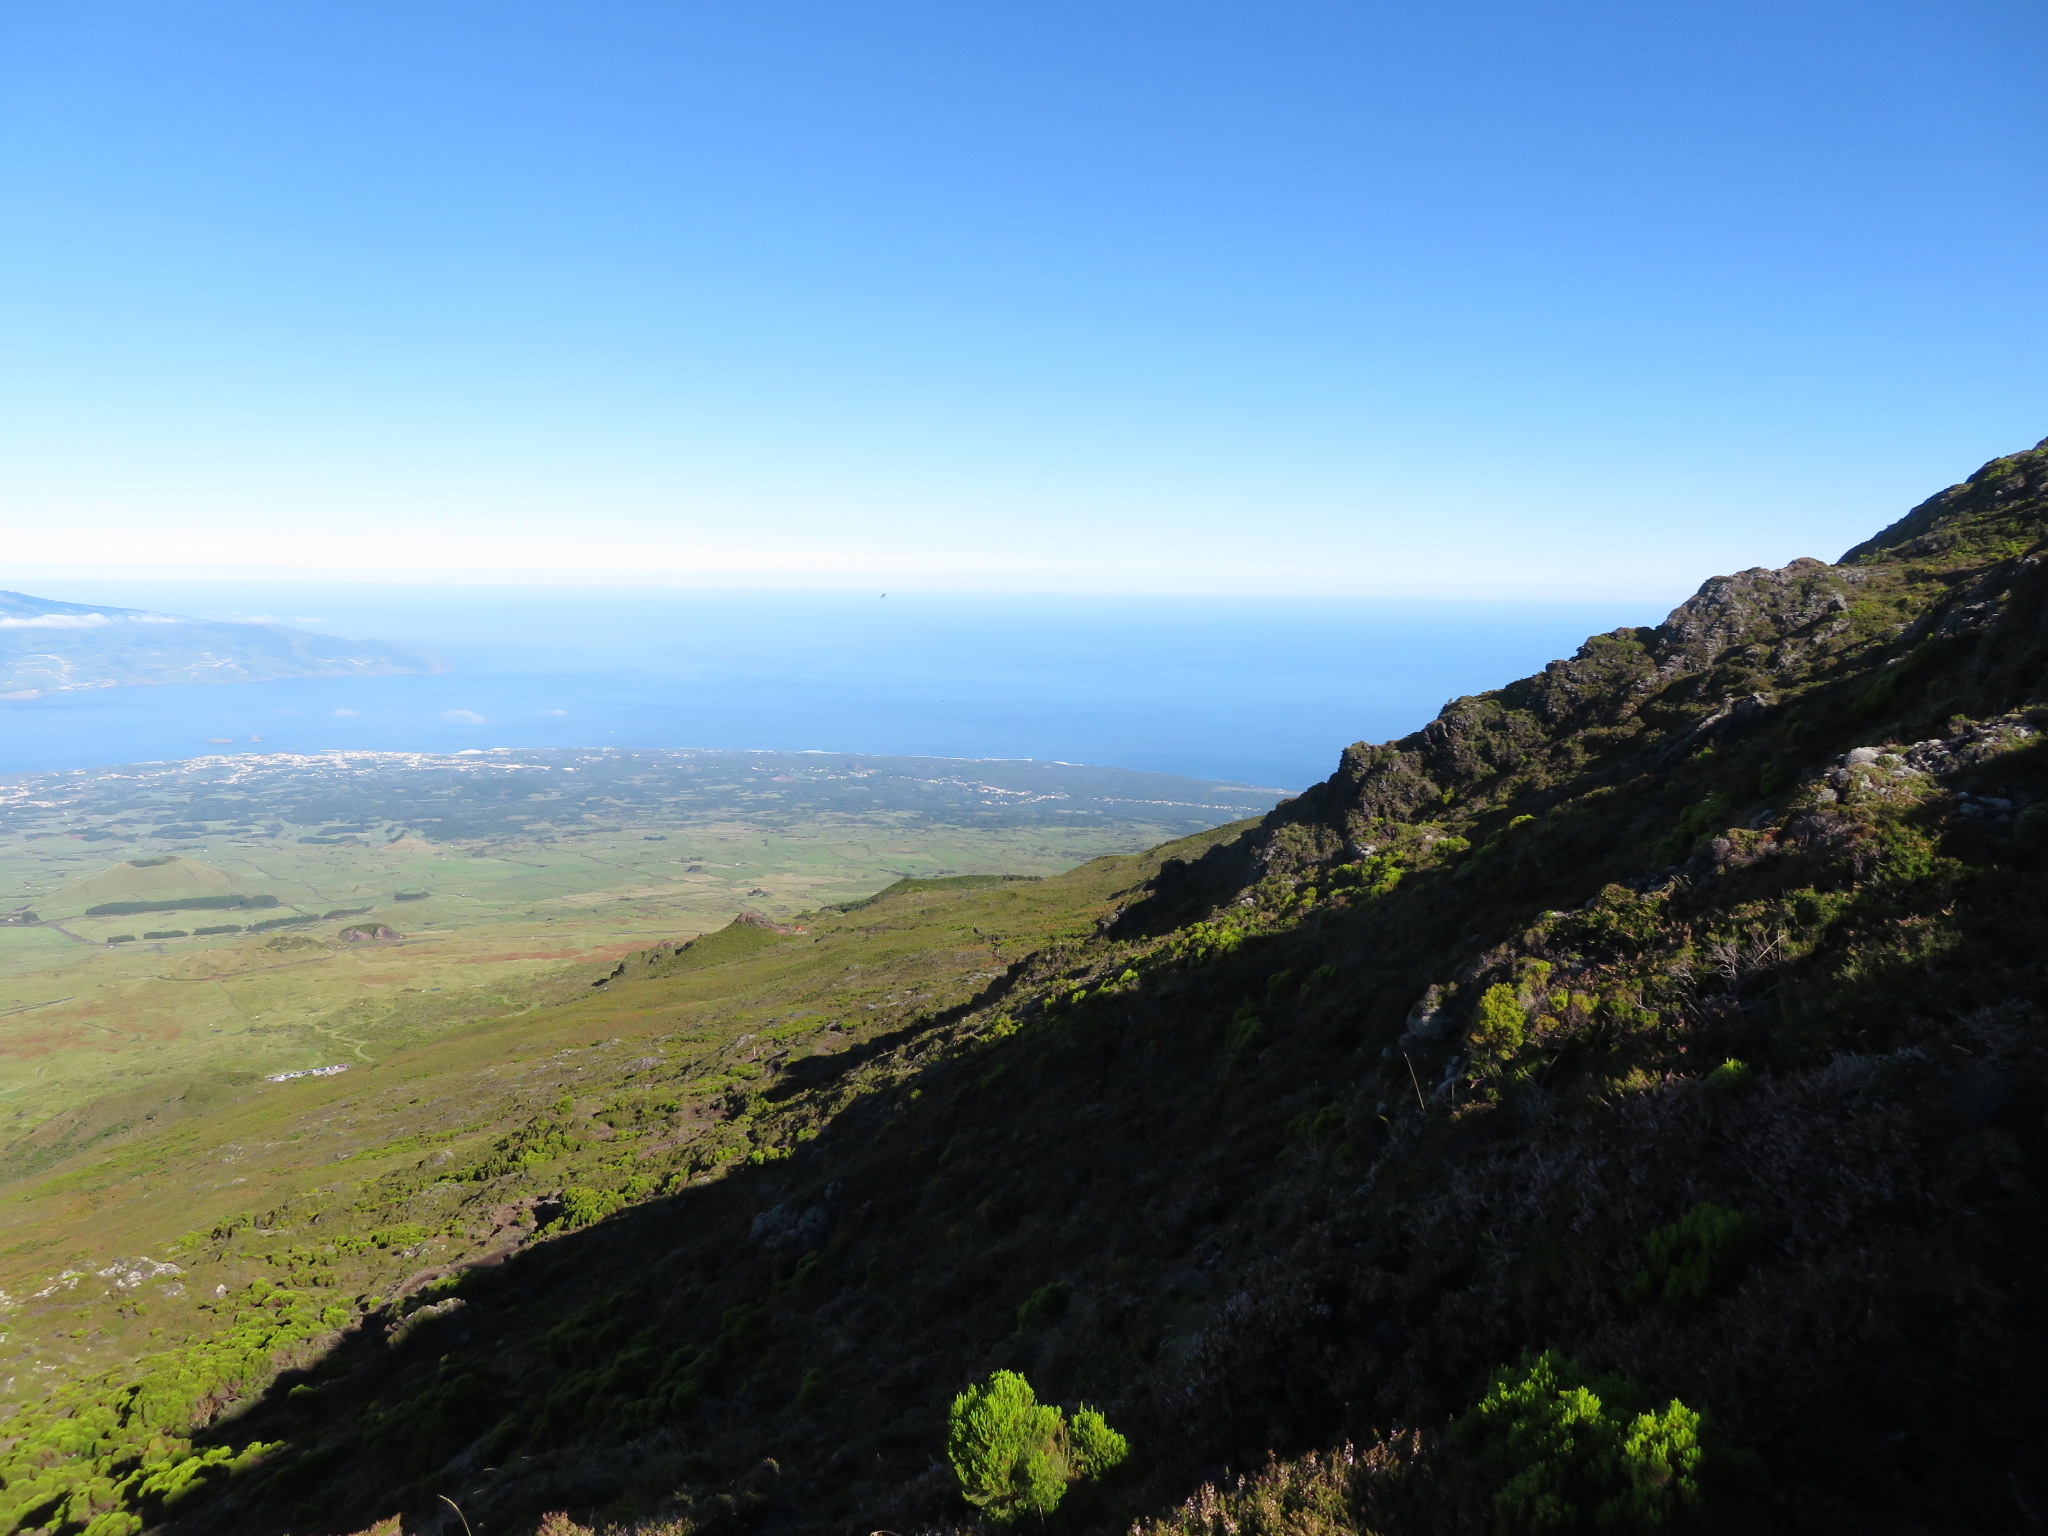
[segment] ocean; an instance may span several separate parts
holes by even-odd
[[[264,617],[336,634],[434,648],[450,663],[441,675],[111,688],[0,702],[0,773],[111,765],[222,753],[363,749],[438,752],[507,746],[771,748],[964,757],[1025,757],[1179,773],[1293,791],[1329,774],[1346,743],[1393,738],[1421,726],[1450,698],[1500,685],[1572,652],[1587,634],[1661,619],[1667,606],[1651,602],[1484,603],[603,588],[128,581],[34,583],[36,595],[208,617]]]

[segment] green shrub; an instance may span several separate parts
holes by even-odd
[[[2048,853],[2048,801],[2030,806],[2020,813],[2014,824],[2014,838],[2018,846],[2027,853],[2037,855]]]
[[[1226,1032],[1225,1042],[1227,1053],[1233,1058],[1253,1051],[1262,1046],[1267,1038],[1263,1020],[1250,1005],[1245,1005],[1236,1012]]]
[[[1570,1536],[1582,1532],[1647,1531],[1672,1525],[1698,1503],[1699,1415],[1674,1398],[1662,1412],[1643,1412],[1625,1420],[1609,1410],[1601,1394],[1567,1358],[1546,1351],[1522,1371],[1503,1370],[1464,1425],[1495,1488],[1492,1504],[1501,1536]]]
[[[805,1252],[799,1259],[791,1275],[791,1284],[794,1289],[801,1290],[811,1285],[826,1268],[826,1258],[822,1251],[814,1249]]]
[[[1635,1275],[1629,1291],[1637,1300],[1656,1296],[1672,1304],[1689,1305],[1703,1301],[1744,1267],[1760,1244],[1761,1233],[1754,1216],[1710,1201],[1701,1201],[1676,1222],[1652,1230],[1645,1239],[1646,1263]]]
[[[167,1511],[215,1480],[233,1476],[277,1448],[261,1442],[196,1450],[187,1437],[219,1407],[269,1379],[281,1353],[298,1350],[350,1320],[349,1310],[259,1279],[225,1301],[222,1331],[144,1356],[133,1367],[60,1386],[44,1400],[16,1408],[0,1425],[0,1529],[13,1530],[33,1514],[40,1523],[68,1510],[56,1524],[67,1530],[87,1529],[101,1536],[130,1536],[145,1524],[144,1514]]]
[[[1663,934],[1665,918],[1664,904],[1658,897],[1640,894],[1622,885],[1610,884],[1604,887],[1594,901],[1580,913],[1569,915],[1560,926],[1560,935],[1588,949],[1625,956],[1640,954]]]
[[[754,1304],[742,1303],[725,1309],[721,1316],[720,1329],[713,1347],[718,1352],[729,1355],[748,1349],[766,1332],[767,1308]]]
[[[1726,794],[1716,792],[1687,807],[1681,812],[1673,829],[1657,845],[1653,855],[1663,861],[1676,861],[1683,858],[1702,838],[1727,826],[1734,810],[1733,803]]]
[[[1342,1102],[1331,1102],[1316,1108],[1306,1109],[1295,1116],[1288,1124],[1289,1136],[1299,1140],[1314,1140],[1333,1136],[1342,1130],[1345,1120],[1345,1110]]]
[[[1878,879],[1889,883],[1907,885],[1920,883],[1954,867],[1951,862],[1940,857],[1933,838],[1909,826],[1896,824],[1881,831],[1875,839],[1878,855],[1875,873]]]
[[[1486,1069],[1496,1071],[1505,1066],[1525,1045],[1527,1022],[1526,1011],[1514,987],[1503,982],[1489,987],[1481,997],[1470,1037],[1470,1046],[1475,1063]]]
[[[1070,1457],[1075,1470],[1084,1477],[1099,1477],[1128,1459],[1129,1443],[1127,1438],[1109,1426],[1100,1412],[1084,1404],[1077,1409],[1068,1427]]]
[[[1728,1058],[1706,1075],[1705,1083],[1711,1089],[1725,1092],[1745,1086],[1753,1080],[1754,1073],[1748,1064],[1738,1059]]]
[[[1466,876],[1472,875],[1480,866],[1500,853],[1510,840],[1512,834],[1535,819],[1531,814],[1515,815],[1504,827],[1497,830],[1477,848],[1461,873]]]
[[[1029,1382],[1018,1373],[997,1370],[985,1384],[970,1387],[955,1397],[948,1416],[948,1457],[967,1501],[1003,1522],[1025,1513],[1046,1514],[1056,1507],[1064,1492],[1068,1470],[1062,1451],[1062,1417],[1057,1407],[1039,1404]]]
[[[1246,913],[1226,913],[1212,920],[1192,924],[1176,932],[1164,951],[1167,958],[1198,963],[1234,952],[1250,933],[1253,921]]]
[[[1069,1425],[1058,1406],[1039,1403],[1029,1382],[1019,1373],[1000,1370],[956,1396],[949,1411],[947,1453],[966,1500],[1002,1523],[1026,1514],[1045,1515],[1057,1507],[1069,1483],[1102,1475],[1128,1458],[1129,1443],[1093,1409],[1082,1405]]]
[[[1056,1323],[1065,1315],[1072,1296],[1073,1286],[1067,1281],[1053,1281],[1035,1290],[1017,1309],[1017,1332],[1021,1334],[1036,1327]]]

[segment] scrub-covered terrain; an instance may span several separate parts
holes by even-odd
[[[22,1297],[13,1371],[47,1376],[5,1429],[8,1518],[42,1531],[327,1532],[1138,1530],[1153,1532],[2027,1531],[2048,1507],[2041,1389],[2044,875],[2048,875],[2048,450],[1999,459],[1844,557],[1714,579],[1659,627],[1600,635],[1538,676],[1454,704],[1411,738],[1348,749],[1332,779],[1260,819],[1040,881],[914,882],[849,909],[738,923],[689,947],[648,949],[570,998],[454,1029],[348,1077],[272,1084],[111,1142],[11,1196],[126,1223],[123,1238]]]

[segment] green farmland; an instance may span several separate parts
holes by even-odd
[[[722,926],[743,910],[776,920],[865,896],[899,878],[1001,873],[1047,876],[1104,853],[1130,851],[1264,808],[1273,794],[1185,779],[1060,765],[829,757],[823,754],[532,752],[433,757],[393,754],[229,759],[17,778],[0,785],[0,1171],[45,1169],[140,1117],[274,1073],[342,1063],[359,1069],[454,1022],[577,990],[625,955]]]

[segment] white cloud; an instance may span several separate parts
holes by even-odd
[[[468,709],[454,709],[442,712],[442,718],[452,723],[475,725],[486,723],[486,717]]]
[[[78,615],[53,614],[29,617],[0,617],[0,628],[24,629],[31,628],[64,629],[82,629],[103,627],[113,622],[107,615],[94,613]]]
[[[337,707],[332,712],[335,717],[353,717],[360,713],[355,710],[343,707]]]
[[[539,711],[538,713],[547,716],[554,716],[559,717],[564,716],[568,713],[565,709],[554,708]]]
[[[0,629],[94,629],[121,622],[156,624],[179,624],[187,621],[167,615],[139,614],[112,616],[101,613],[53,614],[18,617],[12,616],[0,617]]]

